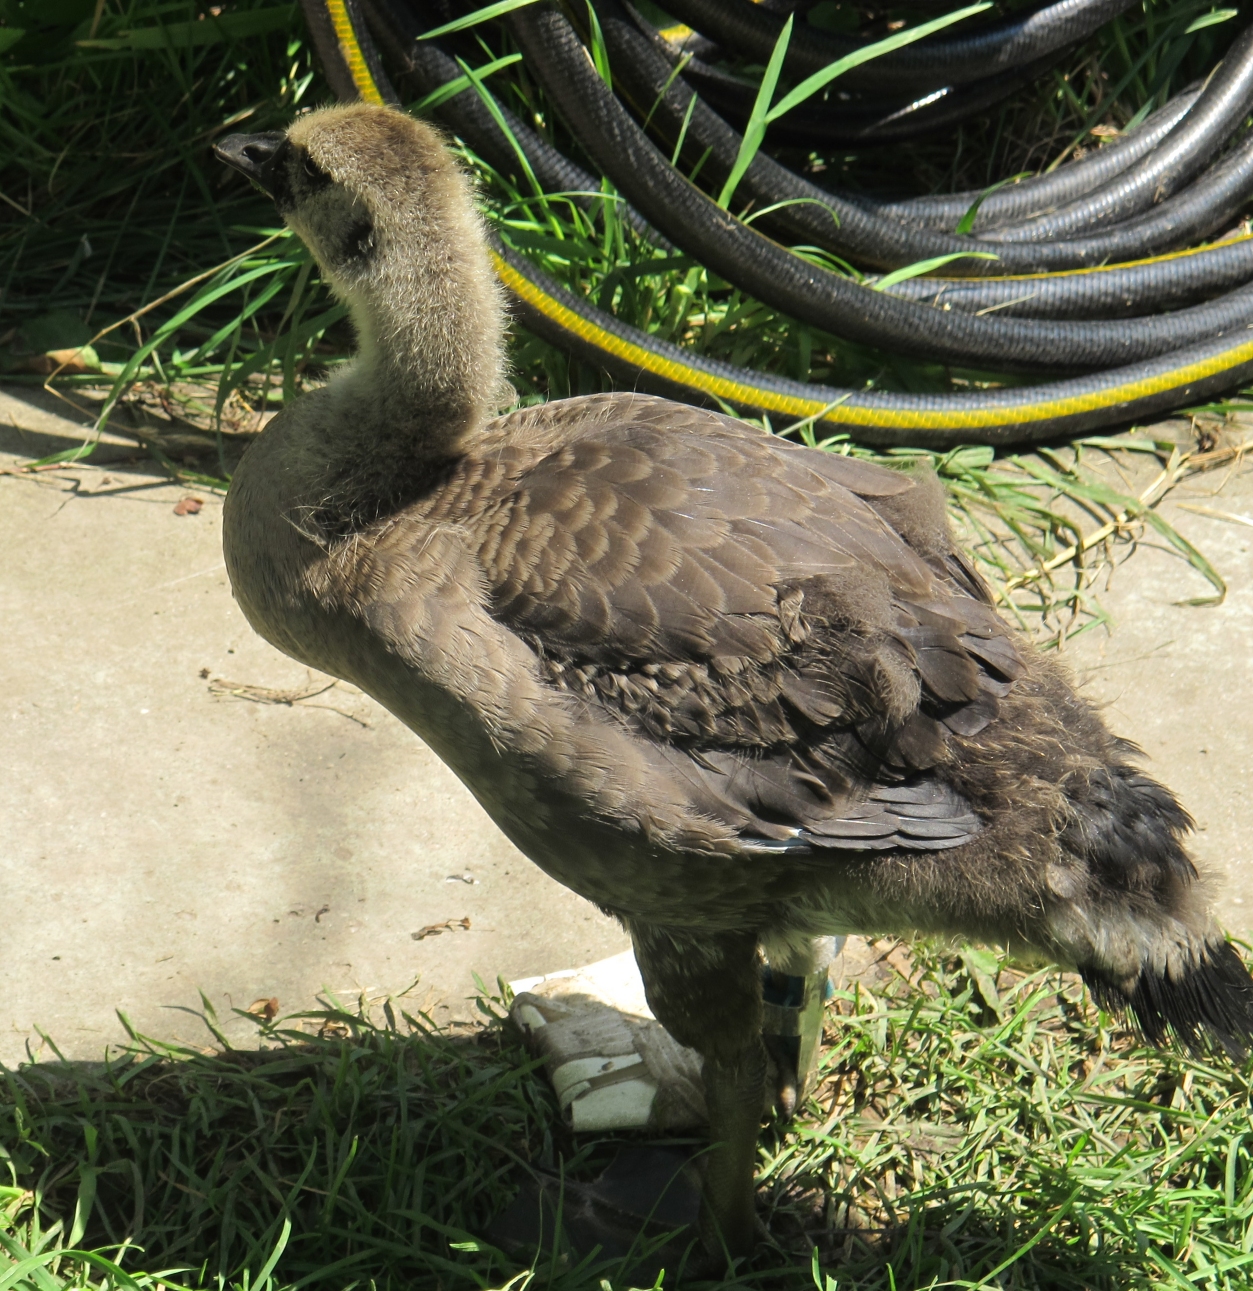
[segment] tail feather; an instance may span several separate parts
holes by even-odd
[[[1084,863],[1089,875],[1089,903],[1072,927],[1088,945],[1075,956],[1088,987],[1101,1007],[1128,1018],[1145,1039],[1158,1046],[1173,1042],[1197,1055],[1218,1046],[1239,1061],[1253,1046],[1253,980],[1235,949],[1223,939],[1208,910],[1205,889],[1181,841],[1194,824],[1169,790],[1124,761],[1114,761],[1092,773],[1068,794],[1071,818],[1061,837],[1065,846]],[[1121,742],[1122,754],[1135,754],[1134,747]]]
[[[1225,941],[1208,944],[1197,963],[1181,971],[1170,967],[1158,969],[1145,965],[1130,987],[1098,968],[1083,968],[1080,972],[1097,1003],[1109,1011],[1129,1018],[1147,1041],[1160,1046],[1175,1041],[1193,1055],[1203,1055],[1217,1043],[1234,1061],[1243,1061],[1253,1043],[1253,980],[1233,945]]]
[[[1193,828],[1193,821],[1168,789],[1131,766],[1114,764],[1091,773],[1081,791],[1070,794],[1071,820],[1063,835],[1064,842],[1077,854],[1085,857],[1099,875],[1114,886],[1152,886],[1169,876],[1186,883],[1195,879],[1197,871],[1178,840]]]

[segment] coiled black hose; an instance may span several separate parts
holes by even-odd
[[[971,280],[919,277],[895,283],[886,289],[894,296],[950,310],[1003,317],[1111,319],[1186,306],[1215,293],[1229,291],[1253,280],[1253,236],[1247,235],[1211,246],[1134,263],[1063,273]]]
[[[1223,141],[1242,116],[1240,100],[1253,72],[1247,33],[1241,37],[1205,91],[1190,101],[1197,111],[1164,110],[1149,139],[1161,152],[1135,147],[1130,160],[1140,162],[1133,178],[1121,182],[1108,178],[1128,169],[1118,163],[1121,146],[1037,182],[1054,201],[1072,200],[1065,217],[1077,233],[1068,240],[1037,241],[1025,252],[999,248],[996,265],[969,259],[948,268],[947,274],[1034,273],[1139,258],[1181,246],[1221,231],[1243,204],[1253,176],[1253,155],[1227,158],[1179,201],[1166,201],[1145,220],[1125,221],[1096,234],[1111,196],[1129,209],[1159,201],[1179,180],[1179,167],[1193,171],[1220,151]],[[933,215],[954,214],[954,199],[888,205],[829,194],[780,167],[765,164],[746,177],[745,190],[757,206],[777,206],[780,202],[809,204],[785,206],[768,225],[787,241],[810,241],[860,263],[884,268],[975,248],[959,241],[920,237],[902,239],[898,229],[864,224],[849,212],[852,206],[937,230]],[[995,233],[1014,216],[1035,215],[1041,208],[1025,190],[992,195],[980,208],[976,234],[1003,243],[1022,238],[1014,229]],[[739,147],[739,136],[701,104],[689,130],[692,140],[708,150],[715,166],[727,166]],[[656,94],[673,76],[663,72],[662,44],[653,40],[651,51],[636,35],[634,50],[623,60],[639,94]],[[619,45],[632,40],[620,6],[602,0]],[[666,116],[685,107],[671,86]],[[1091,206],[1076,194],[1084,189],[1096,189]],[[834,212],[839,228],[823,217],[822,206]],[[1206,262],[1196,261],[1188,271],[1201,276]],[[1087,178],[1107,181],[1107,188],[1083,182]],[[1214,288],[1230,281],[1218,270]],[[1198,279],[1198,295],[1213,290]],[[641,90],[641,76],[653,82]]]
[[[814,107],[802,104],[771,126],[771,139],[778,144],[801,147],[863,146],[874,143],[901,142],[946,130],[993,107],[1046,70],[1056,60],[1050,55],[1036,62],[963,85],[948,85],[889,100],[847,96],[842,93]],[[734,122],[746,122],[756,93],[743,82],[697,60],[689,60],[682,68],[682,79],[699,92],[705,101]]]
[[[497,264],[503,280],[515,296],[518,319],[532,332],[578,358],[608,371],[625,385],[693,402],[719,402],[766,414],[785,425],[805,418],[829,433],[845,432],[866,445],[946,448],[969,442],[1003,446],[1037,443],[1156,416],[1169,410],[1205,401],[1253,377],[1253,339],[1246,333],[1209,340],[1151,361],[1098,374],[1042,385],[949,394],[921,395],[842,390],[743,369],[681,349],[597,311],[584,300],[541,276],[523,259],[501,247]]]
[[[996,254],[997,260],[963,259],[946,267],[946,274],[964,277],[1063,270],[1139,258],[1195,241],[1223,227],[1244,199],[1247,179],[1253,174],[1253,158],[1224,161],[1197,186],[1161,204],[1145,224],[1115,226],[1094,235],[1046,243],[988,245],[981,240],[914,225],[840,194],[827,192],[759,151],[741,181],[740,194],[758,208],[774,208],[763,225],[788,243],[811,243],[868,268],[889,269],[944,255]],[[670,73],[665,60],[635,26],[616,0],[598,0],[597,11],[617,83],[655,127],[676,139],[682,132],[694,155],[705,158],[706,171],[720,179],[732,168],[740,151],[742,137]],[[563,81],[576,72],[579,57],[565,39],[544,61],[561,60],[561,71],[552,71],[552,79]],[[605,113],[616,103],[604,86],[589,86]],[[1203,140],[1206,150],[1216,150],[1223,136],[1212,127]],[[1253,74],[1253,56],[1247,52],[1241,66]],[[1203,273],[1203,263],[1196,263],[1192,272]]]
[[[912,96],[945,86],[986,79],[991,75],[1027,65],[1081,40],[1130,7],[1134,0],[1056,0],[967,31],[964,24],[952,34],[936,35],[881,56],[846,73],[843,83],[854,88],[907,90]],[[783,29],[784,18],[748,0],[667,0],[667,9],[684,22],[728,48],[763,64],[767,62]],[[805,24],[797,24],[790,42],[785,66],[790,74],[802,78],[871,43],[841,37]]]
[[[872,211],[923,227],[951,231],[976,201],[983,197],[971,230],[977,235],[997,225],[1024,220],[1053,211],[1106,184],[1158,146],[1190,110],[1203,88],[1198,85],[1182,92],[1120,140],[1051,174],[1030,178],[986,196],[979,191],[887,202],[847,194],[847,199]],[[643,45],[622,33],[623,15],[671,68],[681,70],[684,78],[714,110],[743,121],[751,110],[754,91],[741,81],[695,60],[684,61],[683,52],[643,19],[633,4],[594,0],[603,20],[615,23],[614,39],[636,87],[637,96],[658,94],[673,78],[673,71],[660,76],[661,60],[645,54]],[[889,135],[909,122],[921,129],[965,118],[965,103],[980,111],[985,105],[978,83],[968,89],[977,93],[957,107],[958,91],[914,99],[904,111],[865,107],[857,103],[841,104],[839,114],[815,111],[800,133],[806,141],[827,132],[827,142],[862,144],[881,141],[878,129]],[[775,142],[791,142],[787,128],[806,107],[802,105],[771,127]],[[1220,127],[1202,142],[1205,148],[1223,137]],[[630,41],[635,52],[623,48]]]
[[[992,227],[1040,216],[1095,190],[1126,170],[1163,141],[1196,102],[1202,89],[1199,85],[1177,95],[1126,136],[1051,174],[1029,178],[987,195],[979,190],[903,201],[882,201],[846,193],[847,199],[869,210],[922,227],[950,232],[975,202],[981,200],[971,231],[977,235]],[[642,61],[648,67],[628,66],[628,74],[634,73],[637,97],[657,96],[673,76],[658,77],[662,62],[644,52],[644,46],[622,31],[623,14],[672,68],[681,68],[686,79],[717,111],[730,96],[728,86],[737,86],[737,104],[742,116],[751,110],[751,88],[712,68],[702,68],[701,74],[692,76],[696,61],[684,63],[679,51],[630,4],[595,0],[604,22],[611,22],[620,58],[629,65]],[[721,93],[705,93],[705,78]],[[791,112],[779,124],[786,124]]]
[[[916,226],[952,231],[977,200],[981,199],[971,230],[977,236],[997,225],[1021,221],[1060,207],[1096,189],[1123,172],[1158,145],[1191,108],[1202,90],[1197,86],[1179,94],[1120,139],[1050,173],[1017,181],[985,196],[981,190],[887,202],[859,197],[851,198],[879,214],[899,219]]]
[[[1101,319],[1188,305],[1234,288],[1253,278],[1253,239],[1245,239],[1168,260],[1088,272],[964,283],[930,277],[901,282],[890,288],[891,295],[969,313],[992,310],[1016,317]],[[394,65],[410,77],[418,93],[430,94],[460,75],[458,65],[433,43],[420,40],[424,23],[403,0],[364,0],[362,7],[371,30],[388,51]],[[435,113],[492,165],[506,174],[517,171],[516,157],[504,131],[477,93],[469,88],[442,103]],[[603,199],[593,196],[599,182],[557,152],[502,104],[499,111],[527,155],[535,175],[548,190],[588,194],[578,200],[589,209]],[[663,246],[670,246],[631,206],[623,203],[620,210],[630,225]],[[621,13],[602,5],[603,29],[614,53],[623,53],[616,43]],[[1159,116],[1167,124],[1185,110],[1188,102],[1163,109]],[[1158,124],[1149,120],[1146,130]]]
[[[990,230],[985,236],[992,241],[1044,241],[1068,238],[1102,225],[1122,222],[1154,206],[1160,205],[1208,164],[1215,141],[1226,139],[1248,116],[1253,106],[1253,25],[1240,34],[1189,112],[1149,154],[1104,186],[1051,213],[1009,227]]]
[[[1242,285],[1253,277],[1253,238],[1147,263],[976,284],[929,278],[906,281],[889,288],[892,294],[969,313],[997,311],[1008,317],[1092,319],[1121,317],[1187,305]],[[778,207],[763,223],[788,241],[812,242],[863,264],[892,268],[956,249],[993,251],[1002,258],[979,267],[998,275],[1006,268],[1034,270],[1038,263],[1034,248],[1022,254],[945,234],[923,238],[907,219],[886,220],[882,213],[907,214],[908,203],[892,208],[826,192],[759,152],[743,179],[743,191],[757,207]],[[614,67],[615,83],[662,132],[683,130],[716,176],[726,174],[738,154],[741,138],[667,72],[665,60],[615,0],[597,0],[598,17]],[[1006,219],[1015,205],[1028,208],[1088,189],[1147,154],[1182,120],[1201,92],[1187,91],[1144,123],[1140,134],[1034,182],[992,195],[981,206]],[[1245,190],[1239,173],[1215,196],[1211,182],[1158,213],[1158,224],[1179,215],[1225,220]],[[1133,237],[1134,254],[1146,243],[1173,242],[1177,229]],[[956,223],[977,194],[966,194],[948,209]],[[932,211],[953,199],[933,199]],[[961,272],[965,265],[951,265],[945,273]]]
[[[1204,341],[1147,362],[1049,385],[955,395],[913,396],[836,390],[743,370],[678,348],[608,316],[551,281],[506,247],[497,247],[496,264],[502,280],[514,295],[521,318],[538,334],[635,384],[699,401],[711,399],[761,411],[787,421],[803,417],[830,430],[845,430],[868,443],[946,445],[973,441],[998,444],[1031,443],[1144,417],[1218,394],[1253,376],[1253,338],[1247,329]],[[379,66],[355,0],[301,0],[334,21],[310,24],[314,40],[333,83],[347,84],[343,97],[361,96],[376,103],[395,99],[384,79],[378,84],[371,69]]]
[[[1112,366],[1159,355],[1207,337],[1253,324],[1253,289],[1242,288],[1218,300],[1169,315],[1109,323],[983,317],[933,309],[865,288],[796,256],[731,216],[674,170],[607,89],[563,14],[546,4],[516,10],[507,19],[528,64],[587,152],[644,216],[676,244],[774,309],[839,336],[895,351],[943,361],[1031,371],[1061,371]]]

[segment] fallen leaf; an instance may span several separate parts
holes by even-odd
[[[471,926],[471,921],[467,916],[459,920],[451,919],[439,924],[429,925],[411,934],[411,938],[416,941],[439,935],[446,931],[463,930],[469,930]]]
[[[203,506],[203,499],[188,495],[179,500],[175,505],[173,509],[174,514],[180,516],[199,513]]]
[[[344,1022],[332,1020],[324,1023],[318,1032],[319,1038],[328,1038],[345,1039],[350,1036],[350,1029]]]
[[[278,1014],[280,1006],[279,1000],[275,997],[255,999],[244,1012],[260,1018],[267,1024],[273,1021]]]
[[[46,376],[56,373],[60,375],[80,374],[100,370],[100,362],[94,350],[89,346],[52,350],[45,353],[31,356],[23,361],[20,367],[25,370]]]

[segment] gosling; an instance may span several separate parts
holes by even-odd
[[[713,1259],[746,1254],[754,1236],[753,1166],[766,1082],[760,955],[784,973],[808,973],[815,939],[833,934],[947,934],[994,943],[1080,971],[1099,1001],[1130,1014],[1147,1038],[1242,1050],[1253,1029],[1253,984],[1217,925],[1182,840],[1192,823],[1171,792],[1136,769],[1137,749],[1114,736],[1053,663],[1019,640],[993,610],[987,589],[950,536],[939,482],[791,444],[716,413],[626,392],[575,398],[495,416],[505,379],[505,313],[470,185],[433,128],[394,110],[356,103],[299,116],[286,133],[230,137],[216,152],[268,192],[350,312],[360,343],[355,361],[277,416],[243,459],[227,499],[223,546],[235,596],[255,630],[296,660],[356,684],[405,722],[451,767],[513,843],[552,876],[618,918],[629,931],[652,1010],[677,1040],[703,1054],[712,1151],[706,1156],[700,1234]]]

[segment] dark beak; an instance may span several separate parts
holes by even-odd
[[[234,134],[214,145],[213,151],[219,160],[244,174],[270,196],[275,197],[274,181],[274,161],[285,139],[285,132],[268,132],[252,135]]]

